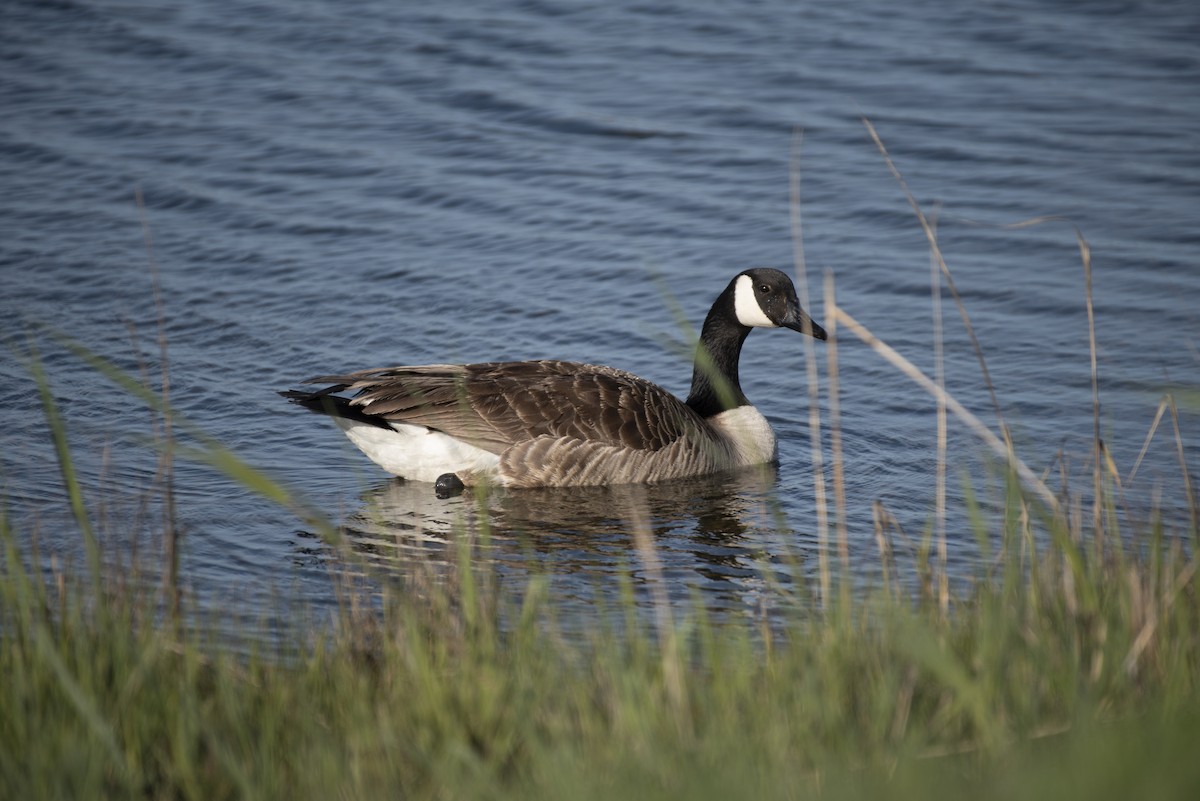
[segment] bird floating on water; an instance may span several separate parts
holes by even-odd
[[[780,270],[756,267],[737,274],[713,304],[702,326],[689,397],[684,402],[651,381],[612,367],[554,360],[402,366],[315,377],[305,382],[328,385],[315,391],[289,390],[280,394],[311,411],[328,414],[356,446],[384,470],[406,479],[434,482],[440,496],[485,482],[510,487],[570,486],[653,483],[776,461],[776,437],[765,417],[750,402],[740,388],[738,366],[742,345],[753,328],[787,328],[824,340],[827,334],[800,306],[792,280]]]

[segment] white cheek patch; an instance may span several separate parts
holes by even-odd
[[[738,321],[743,325],[750,327],[779,327],[763,311],[755,295],[752,279],[747,275],[741,275],[737,280],[735,291],[735,310]]]

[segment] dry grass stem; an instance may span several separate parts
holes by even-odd
[[[632,533],[639,558],[643,566],[653,599],[655,622],[661,653],[663,676],[667,693],[677,718],[677,722],[682,728],[686,702],[683,679],[683,671],[667,587],[667,581],[654,542],[654,536],[648,515],[644,487],[632,485],[628,489],[629,494],[626,500],[626,520]]]
[[[811,337],[804,337],[805,357],[808,388],[809,436],[813,467],[814,493],[817,522],[818,556],[821,598],[824,603],[828,600],[831,586],[828,559],[828,508],[825,485],[820,410],[820,391],[815,342]],[[800,147],[804,136],[798,127],[794,133],[789,177],[790,193],[790,216],[794,266],[796,284],[801,305],[811,313],[801,221],[801,200]]]
[[[1153,420],[1150,426],[1142,447],[1129,474],[1126,479],[1126,484],[1131,484],[1135,477],[1147,452],[1165,412],[1171,402],[1171,397],[1165,394],[1160,400]]]
[[[937,543],[939,567],[939,605],[943,616],[949,612],[949,596],[948,553],[946,537],[946,482],[948,437],[947,432],[947,413],[945,401],[939,396],[937,400],[935,490],[935,535]],[[941,289],[941,274],[937,256],[932,247],[930,252],[931,286],[935,379],[938,388],[945,393],[945,375],[942,326]],[[937,209],[935,208],[931,221],[931,232],[936,240]]]
[[[931,255],[935,258],[955,302],[979,363],[984,383],[988,390],[1002,435],[1006,441],[1011,439],[986,362],[983,352],[964,304],[957,290],[955,282],[942,254],[932,225],[926,217],[902,175],[892,160],[884,144],[870,120],[864,117],[863,122],[892,175],[900,186],[906,198],[916,215],[929,244]]]
[[[1105,447],[1100,435],[1100,407],[1098,387],[1098,373],[1092,283],[1090,248],[1081,233],[1076,227],[1076,235],[1083,267],[1085,282],[1085,299],[1087,316],[1093,415],[1093,444],[1095,455],[1093,462],[1093,514],[1094,534],[1096,547],[1102,550],[1104,546],[1103,499],[1102,472]]]
[[[831,456],[835,502],[837,517],[837,540],[841,571],[841,584],[844,596],[848,592],[850,571],[847,519],[847,504],[843,465],[843,458],[840,417],[839,380],[837,353],[837,318],[835,312],[837,308],[833,271],[826,271],[824,279],[825,326],[827,334],[827,384],[830,424]]]
[[[1035,492],[1051,510],[1057,510],[1058,502],[1055,496],[1029,467],[1014,453],[1009,445],[1002,441],[975,416],[907,359],[877,337],[844,310],[837,308],[836,315],[839,323],[844,325],[881,356],[936,398],[941,399],[954,414],[961,420],[1001,458],[1013,468],[1026,486]]]
[[[163,544],[164,551],[163,590],[173,617],[178,618],[180,610],[179,567],[179,533],[176,516],[174,485],[174,443],[170,404],[170,378],[164,302],[162,296],[158,265],[155,256],[153,239],[140,186],[135,188],[135,199],[139,214],[150,274],[156,315],[157,337],[160,355],[160,365],[162,436],[158,466],[158,476],[164,488],[162,495],[164,506]]]

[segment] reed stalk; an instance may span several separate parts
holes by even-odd
[[[804,347],[808,394],[809,424],[809,437],[812,466],[818,547],[818,565],[820,581],[820,597],[825,604],[829,603],[831,586],[829,564],[829,518],[824,469],[824,457],[821,428],[820,385],[815,344],[811,337],[805,337]],[[793,135],[789,175],[790,202],[789,207],[795,281],[801,306],[811,312],[810,298],[803,242],[803,231],[801,215],[801,186],[800,153],[803,137],[802,129],[796,128]]]
[[[164,504],[163,527],[164,567],[162,571],[163,592],[173,617],[178,621],[180,612],[179,564],[180,552],[180,532],[177,520],[174,484],[174,441],[171,411],[169,356],[165,308],[161,290],[159,269],[155,254],[153,237],[147,216],[141,187],[135,187],[135,201],[139,213],[151,282],[156,317],[157,341],[159,348],[162,441],[159,448],[158,472],[156,478],[163,486],[162,499]]]
[[[831,459],[837,526],[837,541],[840,564],[840,599],[844,608],[849,606],[849,597],[851,581],[846,489],[844,476],[840,410],[837,333],[837,305],[833,272],[826,270],[824,288],[825,327],[827,335],[827,391],[829,402],[829,416]]]

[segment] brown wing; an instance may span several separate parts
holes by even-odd
[[[357,390],[352,403],[365,414],[390,421],[428,426],[498,454],[513,445],[540,437],[567,438],[640,450],[658,451],[687,435],[696,436],[703,428],[697,414],[667,391],[632,374],[606,367],[559,361],[536,361],[399,367],[317,378],[311,381],[340,385],[340,389]]]

